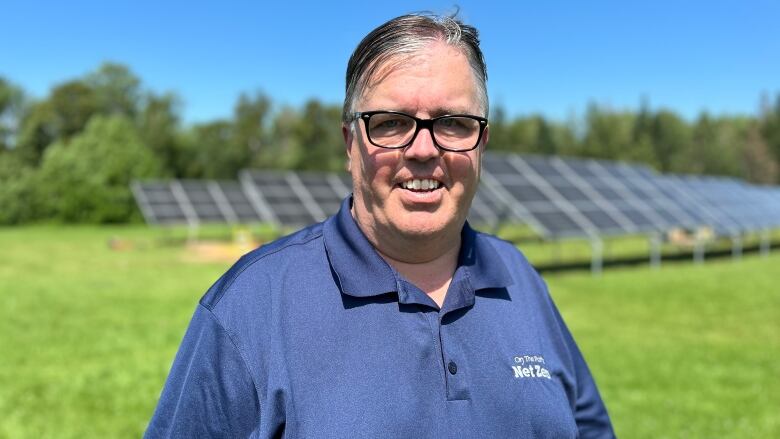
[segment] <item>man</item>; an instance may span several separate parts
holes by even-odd
[[[354,191],[334,217],[247,254],[206,293],[193,317],[147,432],[148,437],[259,437],[326,438],[381,437],[405,438],[452,437],[525,438],[614,437],[607,413],[584,361],[537,274],[511,244],[471,230],[465,220],[479,180],[481,154],[488,140],[486,72],[475,29],[449,17],[410,15],[391,20],[370,33],[356,49],[348,64],[343,130]]]

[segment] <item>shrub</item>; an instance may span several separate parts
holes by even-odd
[[[144,145],[131,121],[122,116],[94,116],[82,133],[74,137],[68,143],[58,142],[47,149],[38,175],[40,202],[47,217],[67,222],[115,223],[127,221],[139,216],[128,185],[132,179],[159,175],[159,163],[151,150]]]

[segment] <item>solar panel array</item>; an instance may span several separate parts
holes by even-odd
[[[300,227],[321,221],[337,212],[342,199],[351,193],[351,182],[348,176],[336,173],[245,170],[238,175],[242,185],[264,212],[264,221],[287,226]]]
[[[131,189],[147,224],[161,224],[238,223],[247,223],[265,221],[240,184],[234,181],[180,180],[158,181],[132,182]]]
[[[484,154],[481,183],[471,208],[469,220],[476,225],[491,226],[501,223],[525,223],[546,238],[587,237],[633,234],[660,234],[675,228],[694,230],[706,227],[723,236],[734,236],[747,232],[780,227],[780,188],[753,186],[735,179],[657,174],[648,167],[609,161],[509,154]],[[183,223],[193,225],[211,222],[243,223],[262,222],[299,228],[323,220],[337,211],[341,201],[352,190],[349,175],[336,173],[244,170],[236,181],[185,180],[134,182],[131,189],[147,222],[153,224]]]

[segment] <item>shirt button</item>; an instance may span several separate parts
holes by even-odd
[[[448,365],[448,369],[451,374],[454,375],[457,373],[457,366],[455,362],[451,361],[450,361]]]

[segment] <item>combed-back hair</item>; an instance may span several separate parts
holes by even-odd
[[[487,79],[487,71],[483,55],[479,45],[479,36],[476,28],[463,23],[454,16],[444,16],[427,13],[415,13],[394,18],[374,29],[360,42],[349,59],[346,74],[346,87],[342,118],[345,123],[352,121],[356,103],[374,78],[379,68],[391,63],[401,64],[409,57],[434,42],[441,41],[460,49],[469,61],[473,73],[479,96],[480,106],[484,116],[488,114]]]

